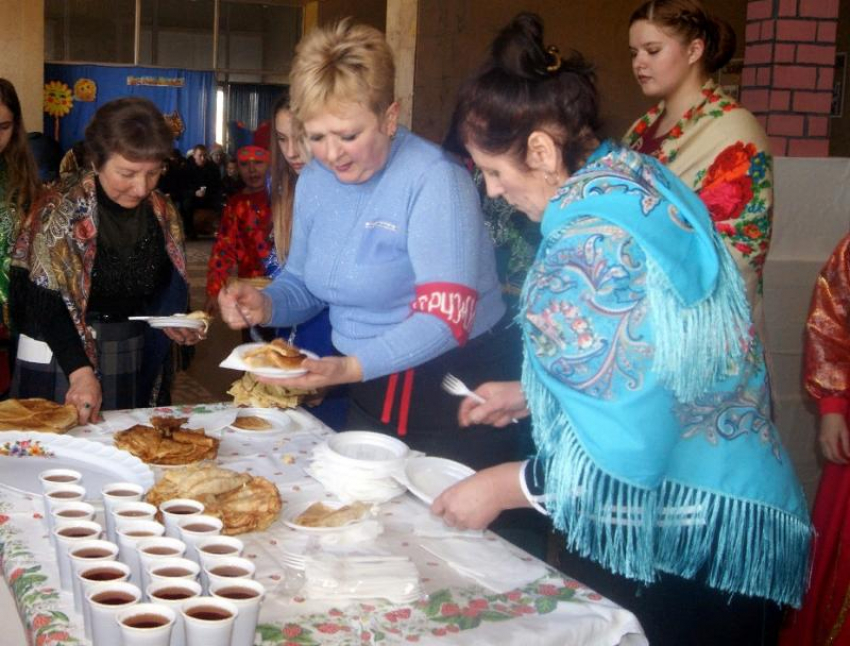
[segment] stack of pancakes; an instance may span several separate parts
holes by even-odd
[[[78,417],[76,408],[69,404],[63,405],[41,398],[31,398],[27,399],[11,399],[0,402],[0,430],[16,430],[37,431],[55,433],[63,433],[78,424]]]

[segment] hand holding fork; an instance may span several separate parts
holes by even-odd
[[[441,385],[445,391],[453,395],[461,397],[467,397],[480,404],[487,403],[486,399],[468,388],[464,382],[452,374],[448,372],[443,379]],[[512,417],[511,422],[515,424],[520,423],[516,417]]]

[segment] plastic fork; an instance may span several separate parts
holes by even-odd
[[[485,403],[486,399],[469,389],[464,382],[452,374],[448,372],[444,377],[441,383],[442,388],[447,392],[453,395],[463,397],[468,397],[481,404]],[[519,423],[518,418],[512,418],[512,423]]]
[[[266,343],[265,339],[262,336],[257,326],[251,324],[238,302],[235,305],[237,311],[248,327],[249,335],[252,341],[260,343]],[[228,286],[224,286],[223,289],[227,290]]]

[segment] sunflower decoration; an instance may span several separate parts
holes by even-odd
[[[97,86],[94,80],[85,78],[79,78],[74,85],[74,93],[73,97],[75,101],[90,102],[96,101]]]
[[[44,90],[43,108],[45,112],[54,118],[54,139],[59,140],[59,119],[67,115],[71,110],[73,106],[73,97],[72,92],[68,85],[59,81],[51,81],[45,85]]]

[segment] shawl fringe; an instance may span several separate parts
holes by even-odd
[[[808,549],[811,536],[810,525],[781,509],[666,480],[653,489],[637,486],[609,474],[599,467],[585,450],[568,415],[535,373],[526,355],[522,384],[534,422],[534,436],[545,471],[546,505],[556,528],[564,534],[567,547],[617,574],[647,583],[655,581],[659,572],[666,572],[689,579],[704,578],[707,585],[725,592],[765,598],[799,608],[808,578],[809,568]]]
[[[711,240],[717,252],[719,270],[715,285],[709,296],[690,306],[685,306],[671,284],[666,274],[651,258],[647,258],[647,297],[655,329],[655,353],[653,368],[663,385],[669,388],[681,402],[692,402],[718,381],[732,374],[748,351],[752,342],[751,319],[742,279],[735,263],[716,234],[711,233]]]

